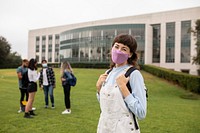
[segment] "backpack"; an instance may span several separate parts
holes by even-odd
[[[28,76],[28,71],[26,71],[22,76],[22,88],[27,88],[28,86],[29,81],[30,83]]]
[[[126,71],[125,76],[126,78],[130,76],[130,74],[134,71],[138,69],[134,67],[131,67]],[[139,127],[136,120],[135,114],[132,113],[135,125],[137,131],[139,128]],[[132,91],[129,81],[128,81],[127,85],[126,85],[130,93],[132,93]],[[148,98],[148,91],[149,90],[145,89],[146,93],[146,98]],[[107,75],[108,74],[113,70],[111,69],[107,71]]]
[[[69,72],[70,73],[65,73],[66,79],[67,79],[67,83],[71,86],[75,86],[77,81],[77,79],[74,74]]]
[[[131,67],[126,71],[125,76],[126,78],[130,76],[130,74],[134,71],[138,69],[134,67]],[[129,82],[128,81],[127,85],[126,85],[130,93],[132,93],[132,90]],[[148,89],[145,89],[146,93],[146,97],[148,100]],[[108,75],[112,70],[113,69],[109,69],[107,72]]]

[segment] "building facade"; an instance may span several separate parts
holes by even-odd
[[[197,76],[198,65],[192,64],[192,57],[196,55],[195,46],[195,38],[189,30],[190,28],[194,28],[196,19],[200,19],[200,7],[196,7],[192,8],[164,12],[133,16],[94,21],[68,25],[53,27],[31,30],[29,31],[28,54],[28,58],[36,58],[40,63],[44,58],[50,63],[58,63],[64,60],[77,63],[81,62],[85,63],[107,63],[110,59],[110,51],[112,42],[115,36],[121,33],[125,33],[133,35],[136,39],[138,43],[137,53],[139,57],[139,63],[146,64],[150,64],[178,71],[186,72]]]

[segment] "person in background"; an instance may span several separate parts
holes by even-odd
[[[22,105],[23,107],[22,100],[23,102],[26,95],[26,99],[24,100],[28,101],[28,96],[27,87],[23,86],[22,83],[22,78],[24,74],[28,71],[28,67],[27,69],[28,65],[28,60],[27,59],[23,59],[22,61],[22,65],[17,68],[18,83],[19,85],[20,95],[21,93],[20,98],[20,110],[17,112],[19,113],[25,110],[22,110]]]
[[[27,90],[29,94],[29,96],[28,101],[26,105],[25,110],[24,118],[34,118],[31,116],[33,116],[37,115],[33,112],[32,107],[34,101],[35,95],[37,91],[37,82],[40,76],[40,73],[37,72],[37,60],[32,58],[33,59],[30,59],[28,67],[28,74],[29,82]]]
[[[68,64],[70,63],[66,61],[62,63],[61,70],[61,80],[64,91],[64,100],[66,109],[61,113],[64,114],[69,114],[71,113],[71,109],[69,108],[71,108],[70,99],[70,93],[71,87],[68,82],[67,80],[68,78],[67,74],[68,75],[71,73],[73,73],[73,71],[70,64]]]
[[[131,73],[129,77],[126,78],[124,74],[125,74],[130,67],[135,67],[136,69],[137,63],[137,56],[136,51],[137,47],[137,43],[134,37],[130,35],[126,34],[121,34],[116,36],[112,43],[111,56],[111,70],[109,74],[106,72],[100,76],[96,84],[97,92],[97,97],[100,103],[101,113],[98,124],[97,133],[139,133],[140,131],[137,120],[136,118],[140,119],[144,119],[146,116],[146,110],[147,106],[146,99],[146,89],[143,78],[140,71],[136,70]],[[131,91],[128,89],[127,84],[129,81]]]
[[[45,102],[45,108],[48,108],[49,104],[48,94],[49,95],[50,95],[51,104],[52,106],[50,107],[55,108],[54,102],[54,98],[53,91],[55,87],[55,75],[53,70],[50,66],[49,68],[46,60],[42,60],[42,69],[40,71],[39,86],[44,90]]]

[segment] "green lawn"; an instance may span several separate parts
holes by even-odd
[[[98,76],[106,70],[102,69],[74,69],[76,75],[78,80],[76,87],[72,87],[71,94],[71,99],[72,113],[69,115],[61,115],[61,112],[65,109],[63,97],[63,90],[59,80],[60,74],[59,69],[55,69],[57,81],[56,88],[54,92],[56,109],[44,109],[44,98],[43,91],[39,90],[36,94],[34,105],[37,109],[36,112],[37,116],[32,119],[27,119],[23,118],[24,113],[17,113],[19,106],[19,97],[20,95],[18,87],[16,71],[15,69],[0,69],[0,133],[71,133],[95,133],[98,122],[99,114],[100,113],[99,104],[96,98],[96,90],[95,86]],[[185,99],[180,97],[189,93],[177,86],[142,71],[143,77],[144,76],[146,85],[149,90],[148,107],[148,112],[145,120],[139,121],[141,130],[142,133],[195,133],[200,132],[200,96],[195,96],[195,100]]]

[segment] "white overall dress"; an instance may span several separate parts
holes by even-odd
[[[101,113],[98,125],[97,132],[98,133],[140,133],[140,129],[136,130],[132,114],[128,109],[125,103],[121,92],[119,88],[116,83],[112,86],[111,85],[107,85],[106,82],[102,85],[102,87],[100,93],[100,101]]]

